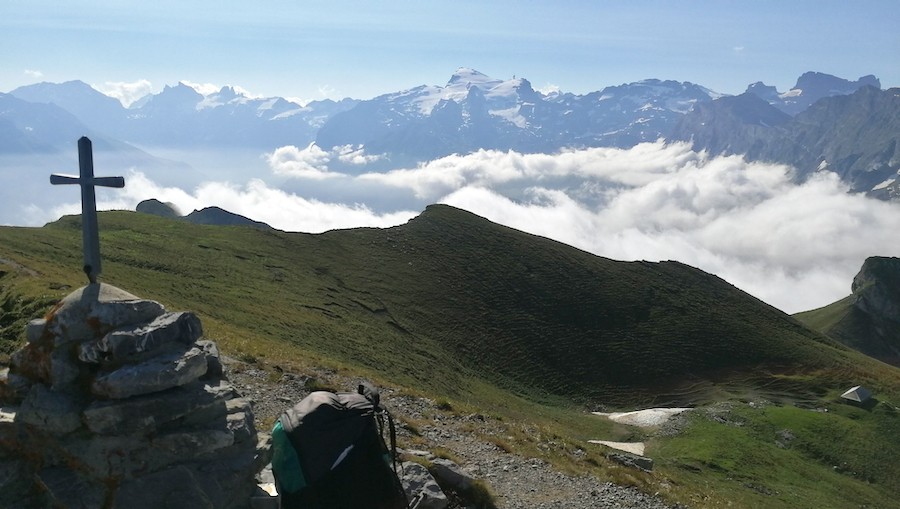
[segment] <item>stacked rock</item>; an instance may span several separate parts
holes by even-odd
[[[255,475],[270,461],[267,435],[257,434],[250,401],[241,397],[225,378],[214,342],[202,339],[201,321],[191,312],[167,312],[160,303],[140,298],[101,282],[74,291],[53,308],[44,319],[34,320],[26,328],[27,344],[11,356],[10,367],[0,373],[0,507],[143,508],[246,508],[256,487]]]

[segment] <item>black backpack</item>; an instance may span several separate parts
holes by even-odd
[[[271,463],[283,509],[402,509],[408,507],[408,502],[397,473],[395,431],[392,416],[381,406],[379,393],[370,385],[360,385],[356,393],[313,392],[293,407],[284,412],[274,427],[272,435],[274,454]],[[385,419],[388,424],[391,446],[389,451],[383,438]]]

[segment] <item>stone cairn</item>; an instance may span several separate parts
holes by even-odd
[[[271,460],[268,435],[257,434],[250,401],[241,397],[225,378],[214,342],[202,339],[201,321],[192,312],[167,312],[160,303],[139,298],[110,285],[95,282],[68,295],[42,319],[32,321],[26,328],[27,344],[12,355],[9,368],[0,372],[0,508],[58,507],[85,508],[248,508],[256,486],[255,476]]]

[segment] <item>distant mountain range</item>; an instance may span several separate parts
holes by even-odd
[[[84,128],[100,133],[114,133],[117,138],[132,144],[159,147],[242,147],[267,149],[290,144],[306,145],[313,140],[317,131],[330,116],[354,106],[358,101],[347,99],[337,102],[329,100],[312,102],[304,107],[279,97],[269,98],[249,98],[227,86],[214,93],[205,96],[183,83],[165,87],[162,92],[145,97],[132,108],[126,108],[117,100],[107,96],[80,81],[71,81],[59,84],[42,83],[20,87],[7,94],[0,94],[0,101],[10,97],[33,104],[43,105],[45,110],[23,118],[6,112],[0,113],[0,119],[16,119],[24,128],[30,119],[41,120],[50,116],[70,115],[63,124],[67,131],[76,121]],[[56,147],[60,136],[26,131],[38,142]]]
[[[779,162],[796,167],[800,179],[818,171],[827,170],[837,173],[850,187],[852,192],[867,192],[877,197],[900,199],[900,183],[897,178],[900,167],[900,89],[880,90],[871,86],[863,86],[851,94],[822,98],[793,117],[784,112],[784,105],[766,101],[752,91],[699,105],[682,118],[668,138],[672,141],[690,141],[695,150],[705,150],[712,154],[742,154],[749,160]]]
[[[32,84],[0,95],[0,153],[49,153],[71,149],[71,141],[86,133],[101,140],[94,146],[146,158],[155,149],[240,149],[269,151],[286,144],[304,147],[314,142],[323,149],[347,146],[364,149],[367,154],[380,155],[394,167],[482,149],[509,150],[531,153],[590,147],[628,147],[660,139],[692,142],[695,149],[717,154],[744,154],[750,159],[795,165],[799,179],[824,168],[837,172],[854,190],[885,198],[899,198],[897,172],[900,168],[900,89],[881,90],[878,78],[865,76],[853,81],[815,72],[804,73],[791,90],[781,92],[760,82],[749,85],[745,94],[727,97],[695,83],[651,79],[609,87],[583,95],[535,90],[526,78],[494,79],[470,68],[459,68],[444,86],[424,85],[367,100],[315,101],[303,106],[279,97],[253,99],[227,86],[207,96],[182,83],[139,100],[129,108],[80,81]]]
[[[768,86],[761,82],[757,82],[748,86],[745,92],[758,96],[776,108],[792,116],[800,113],[820,99],[840,95],[849,95],[862,87],[869,86],[880,89],[881,85],[879,80],[873,75],[864,76],[855,81],[850,81],[827,74],[815,72],[807,72],[800,76],[793,88],[785,92],[778,92],[774,86]]]

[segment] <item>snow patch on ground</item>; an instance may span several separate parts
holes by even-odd
[[[606,417],[611,420],[622,424],[631,425],[642,427],[651,427],[658,426],[665,423],[670,417],[692,409],[688,408],[653,408],[651,409],[641,410],[629,412],[616,412],[612,413],[596,412],[591,412],[595,415]]]
[[[589,443],[602,445],[640,456],[644,456],[645,444],[642,442],[617,442],[597,440],[588,440]]]

